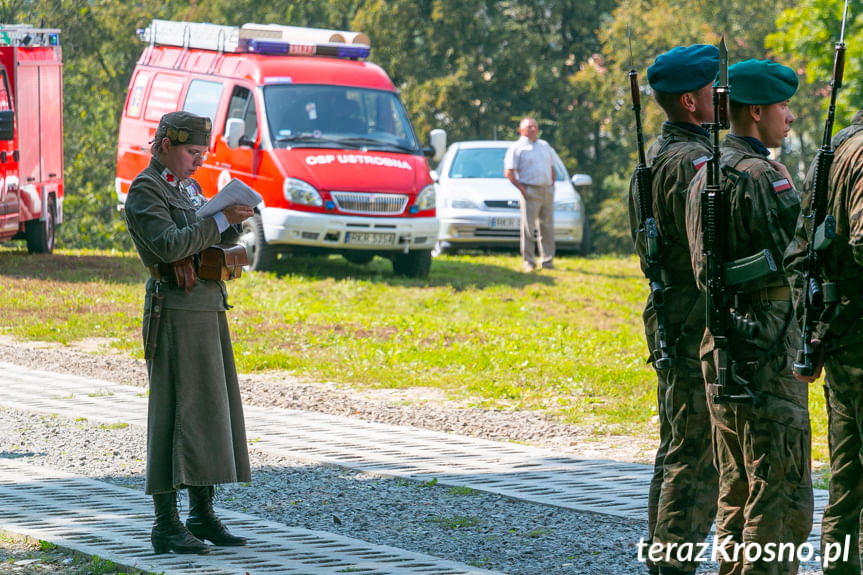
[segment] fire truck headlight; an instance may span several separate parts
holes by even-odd
[[[420,193],[417,198],[415,205],[418,210],[427,210],[434,209],[436,205],[435,189],[433,185],[427,185]]]
[[[298,204],[302,204],[314,206],[323,206],[323,201],[321,195],[313,186],[302,180],[291,178],[286,178],[284,182],[284,196],[287,201]]]

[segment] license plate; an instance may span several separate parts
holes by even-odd
[[[377,245],[395,245],[395,233],[361,232],[346,232],[345,241],[348,244]]]
[[[520,228],[520,218],[510,217],[492,217],[491,220],[490,227],[495,228],[516,229]]]

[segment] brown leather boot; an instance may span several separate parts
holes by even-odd
[[[210,547],[190,533],[180,521],[177,509],[176,492],[172,491],[165,493],[154,494],[155,520],[151,533],[151,540],[155,554],[161,554],[173,551],[179,554],[204,554],[209,553]]]
[[[248,539],[231,534],[214,512],[213,505],[214,486],[189,486],[190,511],[186,524],[187,529],[201,540],[208,540],[217,546],[241,546],[246,545]]]

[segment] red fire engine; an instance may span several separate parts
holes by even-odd
[[[195,175],[207,197],[215,195],[231,178],[239,178],[262,194],[263,202],[245,225],[241,242],[246,245],[252,269],[269,269],[281,253],[336,253],[355,263],[366,263],[376,255],[391,259],[396,273],[416,278],[428,275],[438,230],[433,182],[424,153],[442,156],[445,146],[445,132],[432,133],[433,148],[422,148],[391,80],[380,67],[362,60],[369,54],[369,38],[360,33],[270,25],[248,24],[238,27],[201,23],[154,20],[140,35],[148,44],[134,70],[120,124],[116,188],[121,205],[133,178],[150,162],[148,145],[163,113],[184,109],[213,119],[213,133],[208,158]]]
[[[51,253],[54,247],[55,227],[63,221],[64,180],[63,175],[62,64],[58,29],[35,28],[28,25],[0,26],[0,240],[26,239],[29,252]]]

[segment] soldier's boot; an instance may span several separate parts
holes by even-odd
[[[179,519],[177,507],[176,491],[165,493],[153,494],[155,513],[155,521],[151,531],[151,540],[155,554],[161,554],[173,551],[179,554],[205,554],[209,552],[210,546],[201,541],[189,532]]]
[[[248,539],[231,534],[214,512],[213,505],[214,486],[188,486],[190,505],[190,510],[186,525],[189,531],[201,540],[208,540],[217,546],[241,546],[246,545]]]

